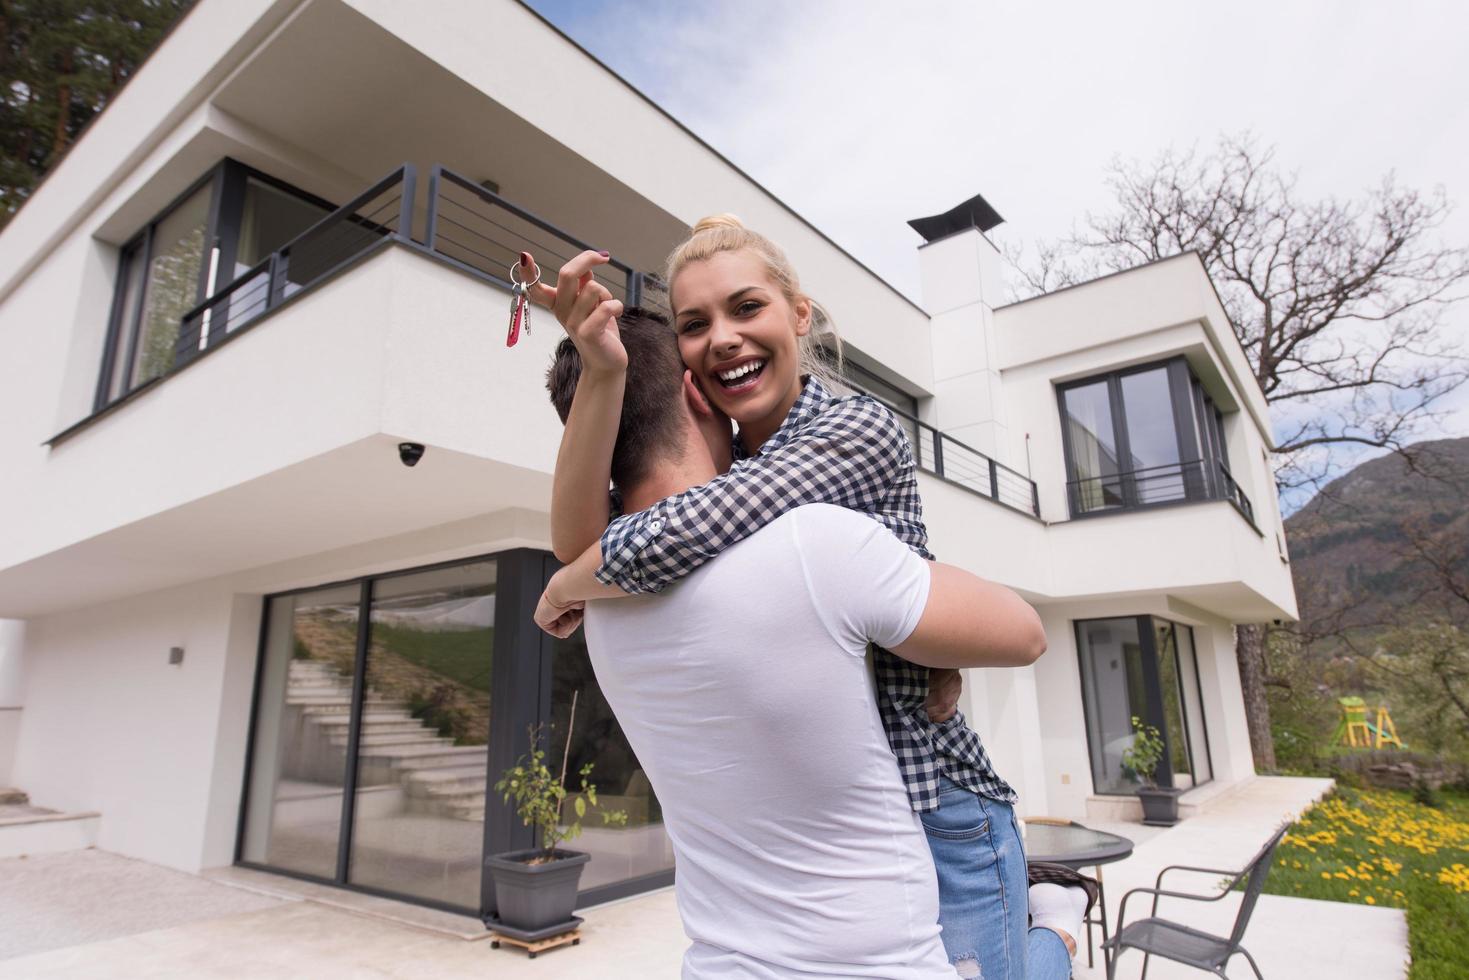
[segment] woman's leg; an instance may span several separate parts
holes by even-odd
[[[959,977],[989,980],[1027,980],[1027,877],[1023,854],[1011,807],[983,797],[943,778],[939,809],[921,815],[937,872],[940,897],[940,921],[944,945]]]

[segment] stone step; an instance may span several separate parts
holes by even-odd
[[[359,759],[374,764],[396,769],[429,769],[463,764],[467,758],[484,756],[485,746],[462,746],[444,745],[440,746],[375,746],[360,752]]]
[[[7,858],[85,849],[96,846],[100,825],[100,815],[94,812],[76,813],[62,813],[34,808],[38,812],[0,820],[0,858]]]
[[[476,806],[472,805],[450,804],[441,811],[447,816],[456,819],[483,823],[485,818],[485,807],[482,803]]]
[[[424,731],[426,727],[420,719],[388,713],[375,712],[363,714],[362,731],[366,734],[414,733]],[[343,735],[349,729],[350,721],[349,713],[314,715],[316,725],[326,734],[333,736]]]
[[[288,692],[286,699],[287,704],[311,707],[343,706],[350,707],[351,699],[350,694],[336,695],[313,695],[293,696]],[[392,708],[398,707],[400,702],[392,701],[380,695],[369,695],[364,700],[364,704],[369,706],[373,705]]]
[[[454,783],[477,779],[482,780],[486,779],[486,767],[482,760],[480,763],[441,767],[430,770],[411,772],[407,777],[410,788],[417,785],[428,786]]]
[[[434,732],[426,730],[415,732],[376,734],[364,731],[360,739],[360,744],[365,747],[372,746],[417,745],[440,745],[453,743]],[[334,735],[329,738],[331,744],[344,747],[348,740],[344,735]]]

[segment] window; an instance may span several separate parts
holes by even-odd
[[[1133,741],[1131,719],[1135,716],[1158,729],[1165,743],[1164,757],[1155,776],[1160,785],[1187,788],[1210,781],[1212,772],[1192,628],[1150,616],[1076,622],[1087,733],[1095,793],[1127,795],[1135,790],[1139,779],[1122,766],[1122,753]]]
[[[580,636],[559,642],[533,629],[497,629],[497,623],[529,623],[535,602],[556,565],[545,552],[520,549],[266,597],[237,862],[345,888],[483,915],[494,912],[494,887],[483,872],[483,855],[533,846],[533,837],[492,787],[502,772],[530,749],[529,729],[545,725],[558,764],[576,702],[575,731],[569,754],[573,769],[592,761],[592,778],[605,805],[629,813],[626,827],[589,822],[576,846],[593,854],[580,882],[582,905],[671,884],[674,857],[657,798],[599,688]]]
[[[1069,506],[1072,517],[1186,501],[1230,499],[1249,517],[1249,505],[1228,472],[1223,416],[1181,356],[1170,360],[1062,385],[1057,389],[1067,469]]]
[[[180,347],[180,325],[185,314],[330,212],[333,206],[228,159],[208,173],[122,247],[102,369],[94,407],[96,411],[167,372],[194,352]],[[229,329],[238,329],[252,314],[230,316]],[[255,303],[247,287],[232,302]]]

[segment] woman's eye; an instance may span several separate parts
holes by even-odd
[[[679,333],[690,333],[700,328],[704,325],[704,321],[698,320],[687,320],[679,329]]]
[[[736,309],[736,313],[740,315],[749,315],[758,311],[761,307],[760,302],[749,300],[740,304]]]

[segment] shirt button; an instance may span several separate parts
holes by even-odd
[[[661,532],[664,523],[660,519],[654,518],[649,525],[649,529],[653,534],[657,534]]]

